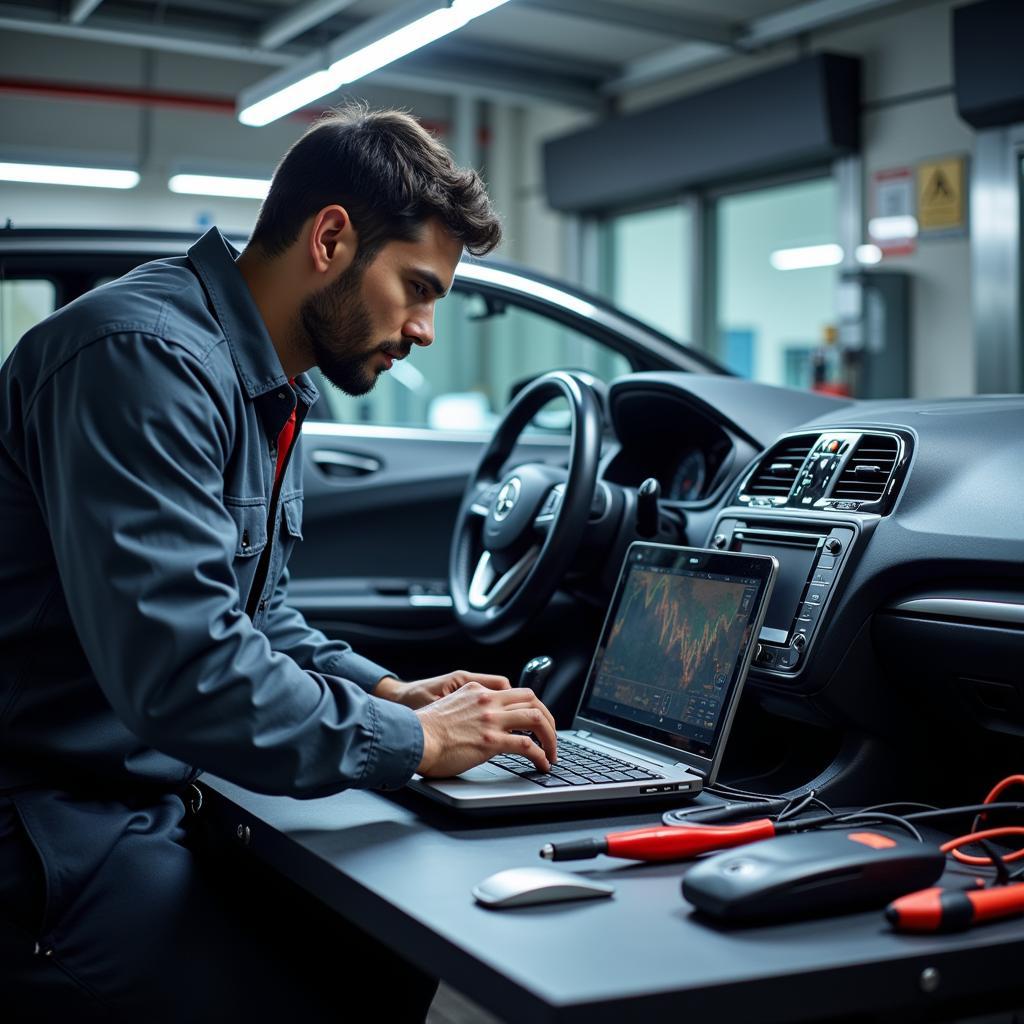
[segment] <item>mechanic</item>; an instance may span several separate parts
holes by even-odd
[[[263,1020],[278,1012],[297,1020],[423,1019],[437,983],[268,874],[224,859],[185,806],[201,769],[260,792],[314,798],[352,787],[399,788],[414,774],[453,775],[505,750],[525,753],[544,771],[555,754],[554,721],[531,691],[510,688],[506,677],[461,671],[408,683],[310,627],[287,603],[287,554],[301,532],[301,461],[297,448],[302,419],[319,396],[305,372],[314,366],[351,396],[366,393],[392,362],[433,341],[434,305],[449,289],[461,252],[488,253],[500,240],[500,225],[477,173],[458,168],[445,148],[404,113],[352,107],[327,115],[294,144],[277,169],[250,241],[240,258],[214,228],[181,257],[149,263],[71,303],[25,334],[0,373],[0,976],[5,1019]]]

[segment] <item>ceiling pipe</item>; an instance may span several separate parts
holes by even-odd
[[[274,49],[339,13],[353,4],[356,0],[309,0],[309,2],[301,4],[268,21],[260,31],[258,38],[261,48]]]
[[[233,99],[159,90],[144,90],[104,86],[70,85],[63,83],[0,77],[0,94],[19,94],[51,99],[64,99],[162,108],[185,109],[234,116],[235,104]]]
[[[80,24],[86,20],[95,10],[103,0],[74,0],[67,19],[73,24]]]
[[[183,109],[235,117],[236,105],[234,98],[220,97],[160,90],[84,85],[7,77],[0,77],[0,95],[12,94],[33,96],[37,98],[119,104],[154,108]],[[441,120],[417,119],[423,127],[436,135],[447,137],[451,130],[450,123]],[[322,114],[325,109],[308,108],[295,112],[291,116],[310,123]],[[491,134],[486,127],[481,127],[477,133],[478,145],[488,145]]]

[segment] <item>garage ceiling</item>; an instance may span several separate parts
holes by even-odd
[[[373,74],[366,81],[440,93],[554,102],[599,109],[622,91],[805,33],[890,8],[920,6],[920,0],[642,0],[512,0],[506,5],[479,18],[461,30]],[[267,74],[304,58],[368,20],[400,8],[407,0],[47,0],[28,3],[0,3],[0,30],[38,33],[64,39],[111,43],[266,66]]]

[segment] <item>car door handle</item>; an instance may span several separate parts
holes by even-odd
[[[336,479],[340,478],[363,477],[379,471],[382,467],[381,461],[375,458],[348,452],[344,452],[332,450],[314,450],[311,455],[312,461],[325,476]]]

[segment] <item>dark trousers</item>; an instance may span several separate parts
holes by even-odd
[[[421,1021],[425,1016],[437,983],[241,851],[225,851],[193,821],[187,820],[183,801],[175,794],[131,801],[89,798],[39,790],[0,797],[0,1014],[13,1024],[31,1021],[259,1022],[276,1017],[293,1021]]]

